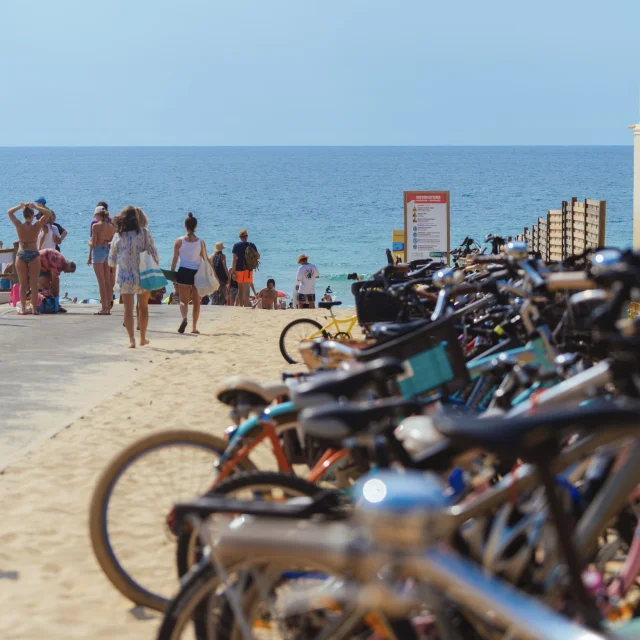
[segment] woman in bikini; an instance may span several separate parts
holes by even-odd
[[[38,281],[40,270],[40,257],[38,249],[38,236],[45,225],[49,220],[50,213],[47,208],[33,203],[27,205],[21,203],[8,211],[9,218],[16,228],[20,247],[16,259],[16,268],[20,286],[20,294],[21,310],[18,315],[26,315],[27,301],[27,293],[30,282],[32,293],[32,307],[34,315],[39,315],[37,308]],[[34,224],[34,210],[40,212],[44,215]],[[24,221],[20,221],[14,214],[22,208]]]
[[[110,246],[112,240],[115,232],[114,226],[107,221],[108,213],[104,207],[97,207],[95,213],[97,219],[96,223],[92,225],[92,236],[89,243],[91,247],[91,259],[98,283],[99,287],[101,303],[101,310],[94,315],[110,315],[113,290],[111,276],[111,270],[108,261]]]
[[[179,262],[180,266],[177,273],[177,280],[182,318],[181,324],[178,330],[180,334],[184,333],[188,323],[188,312],[191,297],[193,301],[192,328],[191,333],[198,334],[197,325],[200,312],[201,299],[194,284],[194,279],[202,259],[207,260],[206,247],[204,241],[198,238],[195,233],[197,225],[197,220],[190,211],[184,223],[186,235],[179,237],[175,242],[171,270],[174,271]]]

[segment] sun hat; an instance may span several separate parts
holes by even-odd
[[[44,206],[46,206],[46,199],[43,197],[39,197],[35,202]]]
[[[298,264],[299,264],[304,260],[308,260],[308,258],[310,257],[305,254],[300,254],[298,257]]]
[[[107,213],[107,211],[104,206],[98,206],[95,208],[94,215],[97,214]]]
[[[217,251],[221,251],[227,248],[226,247],[223,243],[224,242],[216,242],[215,246],[215,250]]]
[[[248,236],[248,233],[246,229],[241,229],[238,235],[239,237]]]

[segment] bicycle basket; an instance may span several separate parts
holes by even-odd
[[[403,309],[402,302],[385,292],[380,282],[375,280],[357,282],[352,285],[352,292],[355,299],[356,311],[358,318],[358,322],[362,326],[378,322],[393,322],[397,320]]]
[[[397,379],[400,390],[403,396],[407,398],[425,394],[440,388],[447,396],[464,387],[470,380],[463,352],[458,339],[458,333],[455,326],[455,318],[449,317],[433,322],[425,322],[424,326],[379,345],[362,350],[357,359],[366,362],[382,357],[392,357],[402,360],[406,370],[405,374]]]

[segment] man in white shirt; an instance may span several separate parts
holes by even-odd
[[[308,256],[302,253],[298,258],[299,267],[296,276],[297,298],[297,305],[299,309],[306,308],[315,309],[315,280],[320,277],[319,272],[315,265],[308,262]]]

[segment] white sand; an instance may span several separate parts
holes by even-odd
[[[154,638],[160,617],[154,612],[132,611],[132,605],[111,586],[95,561],[88,536],[88,506],[97,478],[109,460],[131,442],[156,430],[179,428],[206,430],[219,436],[228,424],[227,409],[212,398],[212,392],[222,379],[240,372],[262,381],[278,381],[281,371],[287,368],[277,346],[281,327],[299,315],[311,315],[321,320],[324,312],[273,312],[242,309],[222,309],[220,314],[203,314],[200,336],[153,335],[152,351],[171,354],[171,359],[154,358],[158,362],[129,385],[127,389],[101,403],[7,468],[0,477],[0,504],[2,508],[0,527],[0,638],[9,639],[127,638],[136,639]],[[144,553],[147,541],[141,540],[137,551]],[[68,393],[83,393],[77,385]]]

